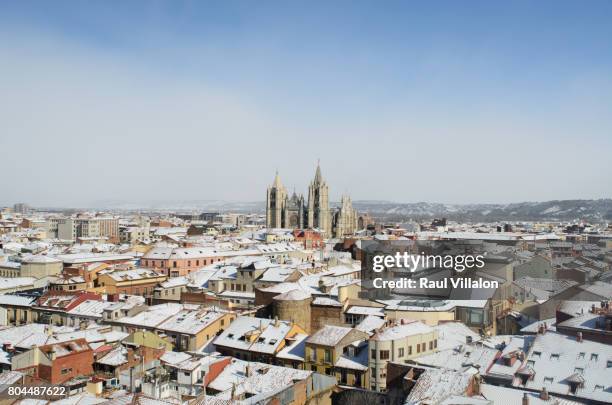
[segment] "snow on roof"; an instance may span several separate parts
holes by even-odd
[[[160,358],[161,361],[165,363],[173,365],[177,365],[182,362],[186,360],[191,358],[191,355],[188,354],[184,352],[180,352],[166,351]]]
[[[354,305],[356,306],[352,306],[346,311],[345,312],[346,314],[369,315],[383,317],[385,316],[383,308],[372,307],[364,306],[358,306]]]
[[[441,350],[455,348],[466,343],[468,337],[470,337],[472,342],[477,342],[481,340],[480,335],[472,330],[461,322],[444,322],[432,327],[438,332],[438,349]]]
[[[511,356],[520,352],[527,353],[534,340],[533,336],[526,335],[522,336],[508,335],[498,335],[494,337],[490,337],[485,340],[481,341],[484,346],[494,349],[501,349],[501,355],[489,368],[486,372],[486,374],[500,378],[512,380],[516,372],[522,367],[524,363],[520,361],[515,361],[510,365],[506,365],[504,362],[504,356]]]
[[[472,377],[470,373],[459,372],[448,369],[426,369],[418,378],[414,386],[406,399],[405,404],[410,405],[422,404],[426,399],[428,403],[436,403],[451,395],[462,395],[466,393]]]
[[[4,305],[25,306],[31,307],[36,298],[22,296],[2,294],[0,296],[0,305]]]
[[[269,267],[258,280],[264,282],[276,282],[278,283],[283,282],[292,274],[296,271],[294,268],[280,267]]]
[[[570,337],[553,332],[546,332],[545,334],[537,335],[532,346],[527,355],[526,364],[536,372],[533,378],[527,381],[525,388],[539,390],[545,386],[549,392],[603,402],[612,402],[612,369],[609,365],[612,358],[612,346],[606,344],[585,340],[577,343],[576,338]],[[575,394],[571,394],[569,378],[578,374],[584,381],[583,386],[577,389]],[[513,386],[522,386],[521,381],[515,380]]]
[[[285,346],[276,356],[276,357],[284,359],[289,360],[303,361],[305,353],[305,342],[308,337],[308,334],[297,334],[292,340],[291,344]]]
[[[326,325],[320,329],[308,338],[306,342],[308,343],[321,345],[328,346],[335,346],[349,333],[353,330],[353,328],[330,325]]]
[[[186,285],[190,282],[188,278],[184,276],[180,276],[182,277],[173,277],[168,279],[164,281],[159,284],[162,288],[172,288]]]
[[[24,375],[24,374],[18,371],[14,371],[8,370],[9,371],[5,371],[0,374],[0,386],[2,386],[14,384],[21,380],[21,379]]]
[[[175,315],[179,312],[183,310],[183,305],[175,303],[164,303],[166,304],[155,305],[148,308],[144,311],[140,312],[136,315],[120,318],[116,322],[130,325],[150,327],[155,327],[167,319]]]
[[[372,338],[373,340],[382,341],[401,339],[406,337],[434,332],[434,328],[431,327],[420,321],[403,321],[407,323],[402,323],[387,327],[381,330],[376,332]]]
[[[308,299],[312,296],[308,293],[298,289],[294,289],[296,290],[289,291],[276,296],[273,298],[274,300],[285,301],[300,301]]]
[[[30,255],[32,256],[27,256],[22,259],[22,263],[59,263],[62,261],[58,259],[44,255]]]
[[[184,310],[172,316],[157,326],[158,329],[193,335],[196,334],[213,323],[222,318],[226,314],[220,312],[203,309],[198,311],[188,310]]]
[[[125,347],[120,345],[118,346],[96,361],[96,363],[105,365],[114,366],[119,366],[128,362],[128,357],[127,359],[128,351]]]
[[[335,299],[327,297],[315,297],[312,303],[312,305],[332,306],[341,307],[343,303],[341,303]]]
[[[29,277],[16,277],[14,278],[0,278],[0,290],[11,289],[16,288],[33,286],[37,278]]]
[[[533,392],[512,388],[488,384],[480,384],[480,392],[482,396],[497,405],[514,405],[522,403],[524,395],[527,394],[529,401],[529,405],[579,405],[582,403],[563,398],[556,397],[549,394],[549,400],[541,400],[539,392]]]
[[[334,365],[335,367],[355,370],[364,371],[368,371],[368,340],[363,340],[357,345],[352,347],[355,353],[352,356],[349,350],[340,355]]]
[[[129,336],[129,333],[113,330],[111,331],[107,332],[101,332],[101,334],[104,338],[106,342],[111,343],[123,340],[124,339]]]
[[[112,278],[117,281],[125,281],[140,280],[150,278],[164,277],[164,275],[156,272],[152,270],[144,268],[138,268],[134,269],[115,271],[104,273]]]
[[[413,360],[419,364],[430,366],[446,368],[458,371],[466,371],[471,367],[476,367],[484,374],[488,367],[494,362],[499,351],[491,348],[465,344],[450,348],[446,348],[439,351],[418,357]]]
[[[75,254],[69,254],[57,255],[56,258],[62,261],[67,264],[75,264],[95,262],[120,261],[127,261],[135,259],[132,255],[118,254],[96,253],[77,253]]]
[[[233,388],[236,395],[240,396],[244,394],[249,394],[249,396],[275,392],[281,389],[292,386],[296,380],[304,380],[314,372],[277,366],[254,362],[248,362],[236,359],[233,359],[214,380],[211,381],[208,386],[212,389],[221,392],[215,396],[224,399],[229,399]]]
[[[385,320],[377,316],[367,315],[357,326],[356,324],[355,329],[371,334],[377,329],[381,327],[385,324]]]
[[[103,301],[95,300],[86,300],[81,303],[66,313],[73,315],[84,316],[98,318],[102,318],[102,316],[104,309],[112,305],[112,302]]]
[[[215,346],[222,346],[251,351],[266,353],[275,353],[291,329],[291,323],[284,321],[277,321],[268,319],[247,317],[241,316],[234,320],[214,341]]]
[[[543,320],[534,322],[529,324],[521,329],[520,332],[524,334],[534,334],[538,333],[538,330],[541,325],[544,326],[545,324],[548,330],[556,331],[555,322],[556,324],[556,318],[550,318]]]
[[[75,395],[68,396],[68,397],[58,400],[52,402],[53,405],[95,405],[107,401],[107,398],[97,397],[93,394],[86,392],[82,392]]]

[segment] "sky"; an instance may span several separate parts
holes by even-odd
[[[612,1],[384,1],[281,2],[269,1],[21,1],[0,3],[0,205],[22,201],[35,206],[92,206],[102,201],[201,200],[262,201],[277,169],[286,188],[305,193],[319,160],[333,201],[346,192],[355,200],[386,200],[398,202],[495,203],[612,197]]]

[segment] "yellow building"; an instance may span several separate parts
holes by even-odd
[[[368,363],[368,334],[353,328],[327,325],[305,340],[304,369],[313,371],[323,374],[336,377],[339,385],[367,388],[369,384]]]
[[[386,388],[387,366],[388,362],[404,363],[411,359],[436,351],[438,344],[438,332],[433,328],[420,321],[404,320],[394,322],[384,328],[379,329],[369,340],[369,348],[368,363],[371,371],[370,376],[370,389],[384,392]]]
[[[133,345],[138,347],[142,346],[154,349],[157,349],[161,347],[165,347],[166,351],[172,351],[174,347],[172,343],[153,332],[149,331],[143,329],[143,330],[133,332],[129,336],[122,340],[122,344]]]

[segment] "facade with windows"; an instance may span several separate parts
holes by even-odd
[[[438,346],[438,332],[433,328],[420,321],[400,320],[378,330],[369,340],[369,349],[370,389],[382,392],[386,391],[387,364],[390,362],[403,363],[414,358],[431,353],[436,351]]]

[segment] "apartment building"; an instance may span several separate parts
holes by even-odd
[[[402,320],[397,321],[390,321],[385,327],[378,329],[375,333],[369,340],[369,347],[370,389],[383,392],[386,391],[387,369],[387,364],[390,362],[401,363],[420,356],[431,353],[437,350],[438,344],[438,332],[433,328],[420,321]]]

